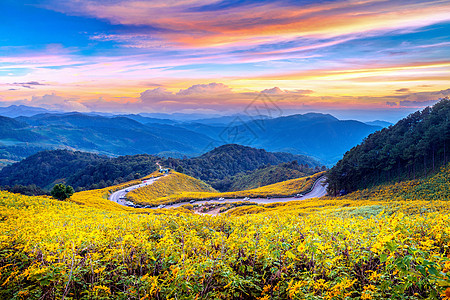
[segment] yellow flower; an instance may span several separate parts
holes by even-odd
[[[105,269],[105,267],[101,267],[101,268],[96,269],[95,268],[94,273],[99,274],[97,273],[102,273]]]
[[[376,289],[377,288],[373,285],[363,286],[364,291],[362,292],[361,297],[362,300],[366,300],[373,299],[373,293]]]
[[[442,292],[440,296],[443,297],[442,300],[450,300],[450,287],[448,288],[444,291]]]
[[[380,274],[379,274],[375,271],[367,271],[372,273],[371,274],[369,277],[369,280],[374,281],[375,281],[382,275]]]
[[[107,294],[111,294],[109,287],[108,287],[101,285],[97,285],[93,287],[93,291],[97,294],[102,293],[102,292]]]
[[[443,271],[444,273],[448,273],[450,270],[450,261],[446,261],[444,267]]]

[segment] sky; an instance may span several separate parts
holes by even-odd
[[[379,119],[395,121],[450,94],[450,1],[382,0],[277,1],[227,0],[170,0],[134,1],[112,0],[0,0],[0,106],[19,104],[66,111],[138,112],[229,114],[242,112],[261,95],[285,114],[314,111],[331,113],[339,117],[369,120]]]

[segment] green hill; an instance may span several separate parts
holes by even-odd
[[[272,165],[277,165],[281,163],[291,162],[295,160],[300,164],[307,165],[313,167],[320,166],[319,162],[310,157],[302,155],[296,155],[288,153],[276,152],[268,152],[262,149],[257,149],[245,146],[234,144],[228,144],[216,148],[198,157],[187,159],[168,159],[164,161],[165,166],[176,169],[180,167],[185,174],[197,178],[210,184],[215,188],[220,190],[215,183],[242,172],[253,171],[263,166]]]
[[[446,97],[433,106],[416,112],[401,120],[397,124],[371,134],[359,145],[351,149],[344,156],[327,174],[330,192],[334,194],[341,190],[352,191],[385,183],[402,181],[427,176],[438,171],[439,167],[447,163],[450,143],[450,100]]]
[[[427,178],[404,181],[391,184],[385,184],[366,189],[359,190],[338,199],[342,200],[348,199],[355,200],[388,201],[396,202],[399,201],[445,201],[450,200],[450,164],[449,164],[440,168],[439,172]]]
[[[185,174],[205,181],[210,184],[241,172],[252,171],[258,168],[296,160],[302,164],[309,164],[316,167],[319,163],[308,157],[284,153],[272,153],[259,149],[236,145],[225,145],[196,158],[177,159],[173,158],[160,158],[156,156],[146,154],[123,156],[112,158],[91,153],[77,151],[61,150],[43,151],[33,155],[19,162],[4,168],[0,171],[0,186],[10,186],[21,185],[26,186],[34,184],[39,187],[49,189],[56,183],[62,182],[71,185],[78,190],[101,188],[126,182],[144,176],[158,169],[156,162],[159,161],[162,166],[177,169],[181,168]],[[273,184],[274,175],[271,182]]]
[[[112,185],[139,178],[156,170],[157,166],[155,163],[157,159],[155,156],[147,155],[124,156],[115,158],[111,158],[90,153],[77,151],[61,150],[54,150],[50,151],[42,151],[27,158],[18,163],[3,168],[0,172],[0,185],[13,187],[15,185],[22,185],[26,186],[34,184],[42,188],[49,189],[56,183],[65,183],[70,185],[79,190],[84,189],[101,188]]]

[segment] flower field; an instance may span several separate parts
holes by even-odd
[[[194,214],[185,209],[173,210],[119,209],[103,196],[109,191],[99,190],[73,196],[72,201],[63,202],[44,197],[30,197],[0,191],[0,299],[447,299],[450,293],[450,202],[444,197],[440,200],[413,200],[398,196],[408,189],[432,184],[437,194],[447,183],[443,179],[449,169],[445,169],[435,177],[413,184],[394,185],[353,194],[340,198],[314,199],[262,206],[243,206],[214,217]]]
[[[218,193],[210,186],[202,181],[186,175],[172,171],[169,175],[162,178],[156,181],[152,184],[132,191],[127,194],[128,199],[135,203],[142,204],[161,204],[165,203],[158,199],[173,198],[182,198],[186,194],[194,194],[198,193],[201,194]]]
[[[183,174],[172,172],[171,174],[159,180],[151,185],[131,191],[127,196],[132,202],[144,205],[148,205],[171,204],[186,201],[193,199],[197,200],[216,199],[221,197],[226,198],[237,198],[250,197],[252,198],[274,196],[272,197],[282,197],[291,196],[297,193],[301,193],[310,190],[317,179],[325,174],[323,171],[310,176],[296,179],[289,180],[249,190],[233,192],[225,192],[221,193],[216,191],[201,181]]]

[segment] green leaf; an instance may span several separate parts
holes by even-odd
[[[434,266],[430,266],[429,268],[428,266],[428,272],[433,275],[438,276],[439,274],[439,273],[435,267]]]

